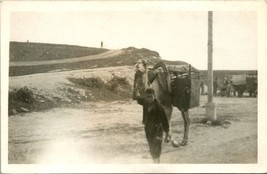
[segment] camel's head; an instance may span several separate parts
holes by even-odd
[[[136,71],[137,72],[139,72],[144,73],[146,70],[147,65],[147,61],[144,59],[140,60],[142,59],[138,60],[136,64],[135,63]]]

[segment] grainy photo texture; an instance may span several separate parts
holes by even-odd
[[[52,3],[47,3],[43,6],[33,2],[32,8],[23,6],[12,9],[7,2],[6,11],[9,15],[1,14],[7,24],[1,32],[5,32],[5,47],[1,47],[7,54],[1,56],[1,63],[5,58],[6,68],[5,74],[8,83],[3,83],[7,87],[5,115],[1,114],[6,120],[7,143],[6,164],[69,166],[76,165],[139,165],[154,164],[150,171],[155,172],[157,166],[172,164],[258,164],[258,142],[258,78],[258,23],[259,13],[255,10],[219,10],[218,8],[197,10],[182,10],[178,2],[129,2],[128,7],[122,2],[80,2],[79,7],[67,5],[58,11]]]

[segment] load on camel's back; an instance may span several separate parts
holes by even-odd
[[[168,120],[171,133],[171,124],[170,124],[172,116],[173,106],[177,107],[180,111],[184,122],[184,134],[183,139],[181,143],[179,143],[172,138],[170,132],[169,137],[164,138],[167,142],[171,140],[173,146],[177,147],[180,145],[186,145],[188,142],[188,137],[190,121],[189,116],[189,109],[195,107],[199,106],[200,92],[200,76],[199,71],[190,65],[167,65],[161,61],[160,61],[153,66],[153,68],[148,68],[147,61],[143,59],[144,60],[138,60],[136,64],[136,71],[134,79],[133,99],[138,101],[140,98],[144,98],[144,93],[147,88],[152,87],[155,91],[156,95],[156,99],[159,104],[163,108]]]

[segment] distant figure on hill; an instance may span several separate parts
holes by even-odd
[[[101,48],[103,48],[103,41],[101,41]]]

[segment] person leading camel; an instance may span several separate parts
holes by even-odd
[[[143,105],[144,111],[143,115],[145,128],[145,133],[149,146],[150,154],[153,160],[153,163],[160,163],[160,157],[162,149],[163,134],[163,130],[166,134],[166,137],[170,136],[169,135],[169,124],[167,118],[163,109],[158,103],[156,99],[155,93],[155,89],[149,88],[145,90],[145,98],[143,98],[139,100],[138,101],[139,104]],[[167,143],[168,142],[166,138],[165,139],[165,143]]]

